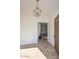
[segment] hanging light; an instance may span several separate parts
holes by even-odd
[[[34,16],[39,17],[41,14],[41,10],[42,9],[38,8],[38,4],[39,0],[37,0],[37,7],[33,10],[34,14]]]

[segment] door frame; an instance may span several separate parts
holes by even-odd
[[[40,40],[38,39],[39,37],[39,24],[42,23],[46,23],[47,25],[47,41],[48,39],[48,31],[49,25],[48,27],[49,23],[47,22],[37,22],[37,30],[38,36],[37,40]]]
[[[54,36],[55,40],[54,38],[55,42],[54,45],[55,43],[55,48],[58,54],[59,52],[59,16],[58,14],[54,20]]]

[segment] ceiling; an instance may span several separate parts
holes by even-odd
[[[59,7],[59,0],[39,0],[39,8],[42,9],[42,14],[40,15],[44,16],[48,16],[54,13],[56,9],[57,10]],[[36,6],[36,0],[20,0],[20,7],[21,9],[20,10],[22,14],[29,15],[34,15],[32,14],[34,9]]]

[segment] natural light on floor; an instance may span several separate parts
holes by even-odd
[[[43,53],[38,49],[40,48],[35,47],[33,48],[31,48],[21,49],[21,53],[20,51],[21,55],[21,59],[47,59]]]

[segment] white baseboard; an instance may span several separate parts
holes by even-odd
[[[32,44],[38,43],[38,41],[22,41],[21,40],[20,45]]]
[[[52,40],[48,40],[49,43],[54,46],[54,41]]]

